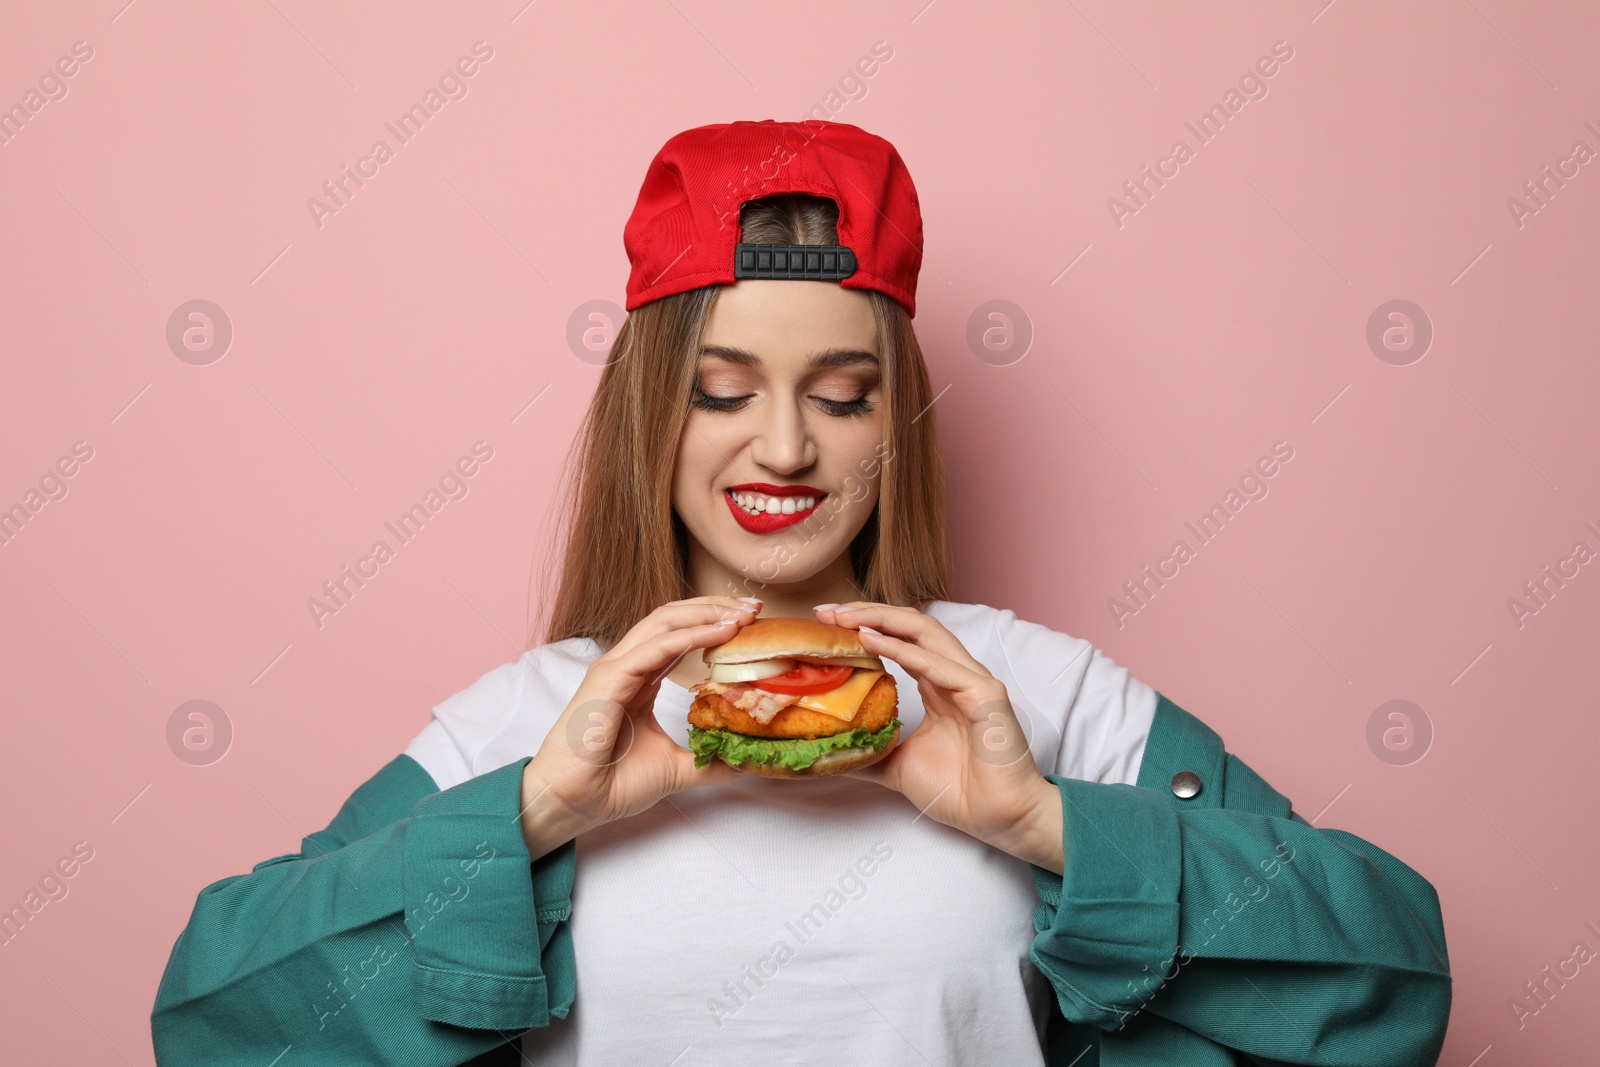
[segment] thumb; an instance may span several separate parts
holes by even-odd
[[[897,772],[895,754],[891,752],[889,756],[872,764],[843,772],[843,776],[872,782],[890,789],[899,792],[899,776]]]
[[[727,765],[721,759],[714,757],[703,767],[694,767],[694,753],[667,739],[672,749],[669,757],[672,767],[672,787],[671,792],[675,793],[711,785],[728,784],[742,779],[744,774]]]

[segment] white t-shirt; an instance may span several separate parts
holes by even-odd
[[[1052,991],[1029,957],[1037,894],[1026,862],[933,820],[892,789],[846,777],[788,781],[748,775],[734,782],[677,793],[644,812],[578,836],[571,926],[578,986],[569,1017],[524,1035],[523,1053],[541,1067],[643,1063],[670,1065],[778,1063],[1043,1064],[1040,1043]],[[984,605],[936,601],[927,607],[1006,688],[1040,772],[1106,783],[1135,783],[1157,700],[1157,694],[1087,642]],[[431,723],[406,748],[443,790],[536,752],[600,649],[591,639],[575,638],[536,647],[436,706]],[[687,747],[689,691],[666,678],[654,711],[667,735]],[[925,715],[917,684],[898,664],[884,660],[898,687],[903,744]]]

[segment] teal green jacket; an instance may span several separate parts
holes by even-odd
[[[1436,1065],[1452,994],[1440,908],[1433,886],[1398,859],[1351,833],[1313,827],[1199,720],[1161,695],[1135,786],[1046,776],[1063,796],[1065,876],[1030,865],[1039,895],[1031,957],[1055,991],[1045,1050],[1051,1067],[1111,1067],[1312,1064],[1328,1067]],[[441,791],[418,763],[400,755],[354,792],[327,827],[304,839],[299,850],[203,888],[161,978],[151,1018],[158,1064],[334,1064],[500,1067],[521,1063],[516,1038],[528,1029],[561,1024],[575,1000],[576,964],[569,926],[576,854],[573,840],[531,864],[518,820],[523,759]]]

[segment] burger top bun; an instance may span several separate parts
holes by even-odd
[[[800,656],[820,658],[878,658],[861,645],[857,631],[803,617],[775,617],[757,620],[744,627],[727,642],[705,649],[701,655],[706,664],[742,663],[781,657]]]

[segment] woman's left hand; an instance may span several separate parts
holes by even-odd
[[[857,630],[867,652],[894,661],[916,680],[926,714],[923,723],[880,762],[846,773],[850,776],[875,781],[904,795],[926,815],[1057,874],[1063,870],[1061,793],[1039,773],[1004,686],[937,619],[911,608],[860,601],[816,611],[818,620]]]

